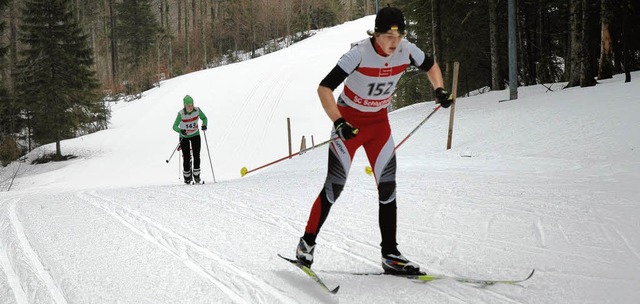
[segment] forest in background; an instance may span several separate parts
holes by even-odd
[[[516,33],[518,86],[543,84],[553,91],[562,87],[549,87],[551,83],[568,82],[567,87],[579,86],[583,87],[596,85],[598,79],[611,78],[613,74],[628,72],[640,69],[640,1],[634,0],[516,0]],[[508,87],[508,0],[469,0],[441,1],[407,0],[392,2],[404,11],[411,24],[408,38],[437,59],[449,84],[453,62],[460,62],[459,95],[490,90],[499,90]],[[421,77],[408,77],[404,76],[399,86],[398,94],[404,97],[396,99],[395,106],[400,107],[422,100],[425,92],[430,92],[428,85]],[[422,74],[413,69],[415,75]]]
[[[0,0],[0,159],[4,165],[40,144],[58,142],[57,157],[62,158],[59,141],[108,127],[109,112],[103,101],[118,98],[135,99],[142,92],[158,84],[160,80],[203,69],[257,57],[280,49],[309,36],[313,30],[334,25],[376,13],[376,0],[366,0]],[[517,6],[518,85],[546,84],[565,81],[571,86],[594,86],[599,79],[609,78],[614,74],[638,70],[640,63],[640,2],[633,0],[518,0]],[[504,88],[508,81],[507,0],[455,0],[403,0],[399,1],[379,1],[379,5],[391,4],[404,10],[408,23],[408,39],[436,58],[449,84],[453,62],[461,63],[459,94]],[[431,99],[432,91],[423,73],[410,68],[399,84],[394,108]],[[56,81],[61,78],[70,79],[64,82]],[[51,67],[38,69],[33,66]]]

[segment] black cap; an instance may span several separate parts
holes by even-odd
[[[400,9],[393,7],[388,6],[383,8],[379,10],[376,16],[375,23],[375,32],[380,33],[384,33],[395,28],[399,33],[404,34],[405,32],[405,20],[403,14]]]

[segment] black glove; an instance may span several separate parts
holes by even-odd
[[[186,136],[187,135],[187,131],[183,129],[180,131],[181,134]]]
[[[201,129],[203,130],[201,131],[206,131],[207,130],[207,126],[205,125],[203,125]]]
[[[335,123],[334,124],[336,133],[342,140],[347,140],[355,137],[359,131],[359,129],[355,128],[350,124],[343,118],[342,117],[333,122]]]
[[[448,108],[453,102],[452,96],[449,92],[442,88],[437,88],[435,91],[436,103],[438,103],[444,108]]]

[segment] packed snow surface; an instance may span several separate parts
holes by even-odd
[[[506,90],[457,99],[452,149],[446,150],[449,109],[441,109],[398,149],[398,238],[400,251],[427,272],[487,279],[517,279],[536,269],[534,277],[519,285],[495,285],[482,288],[449,280],[419,284],[403,278],[384,276],[353,276],[351,272],[381,272],[376,181],[364,171],[368,164],[363,151],[358,151],[346,186],[319,235],[314,268],[330,287],[342,286],[336,296],[323,291],[301,271],[277,257],[277,253],[293,257],[296,244],[305,227],[311,205],[320,190],[326,173],[327,149],[326,145],[241,177],[240,168],[252,169],[287,155],[287,117],[291,120],[293,152],[297,152],[303,135],[309,147],[329,139],[331,126],[315,93],[318,83],[353,42],[367,37],[365,31],[373,26],[373,15],[325,30],[284,50],[244,62],[193,73],[162,82],[160,86],[144,93],[141,100],[114,105],[110,129],[62,142],[62,153],[76,155],[74,160],[32,166],[30,162],[55,148],[49,144],[29,153],[27,162],[15,162],[0,171],[0,303],[617,303],[636,303],[640,297],[640,97],[639,73],[632,74],[632,83],[625,83],[620,75],[589,88],[562,89],[563,83],[518,88],[518,100],[498,102],[509,98]],[[185,94],[190,94],[210,119],[201,154],[204,185],[185,186],[180,179],[179,152],[166,163],[177,143],[177,134],[171,128]],[[434,109],[434,102],[428,100],[390,113],[390,121],[397,144]],[[463,66],[460,74],[474,73]]]

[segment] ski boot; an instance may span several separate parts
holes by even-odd
[[[200,174],[200,169],[194,169],[193,172],[193,178],[194,182],[198,184],[201,183]]]
[[[395,252],[385,253],[382,254],[382,268],[384,269],[385,273],[403,275],[420,275],[425,273],[420,272],[420,266],[404,257],[400,252],[396,250]]]
[[[185,184],[191,184],[192,180],[192,175],[191,171],[184,171],[183,174]]]
[[[315,243],[313,246],[309,246],[306,241],[302,238],[300,238],[300,240],[296,250],[296,257],[299,263],[309,268],[310,268],[313,262],[313,256],[315,248]]]

